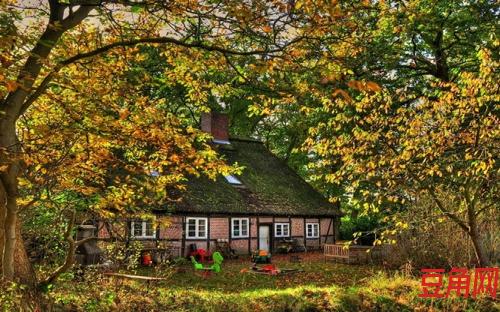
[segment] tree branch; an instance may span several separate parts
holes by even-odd
[[[443,204],[439,199],[432,188],[428,187],[426,187],[426,188],[438,207],[441,212],[452,220],[460,226],[465,232],[469,233],[470,230],[468,225],[464,222],[458,217],[457,216],[446,209]]]
[[[304,38],[300,37],[297,37],[281,47],[271,50],[264,50],[242,51],[228,49],[217,46],[204,44],[200,42],[187,42],[183,40],[167,37],[157,37],[155,38],[144,38],[127,41],[123,41],[112,43],[88,52],[80,53],[60,62],[54,68],[42,81],[36,89],[27,99],[23,105],[21,110],[21,114],[25,112],[29,107],[47,88],[54,75],[64,67],[77,62],[77,61],[99,55],[118,47],[126,47],[146,43],[172,44],[188,48],[197,48],[209,51],[221,53],[226,56],[227,54],[245,56],[271,54],[276,53],[284,50],[289,46],[298,42]]]
[[[72,231],[74,226],[76,214],[76,210],[72,209],[70,218],[64,237],[68,244],[68,252],[65,259],[64,263],[59,267],[55,271],[37,285],[40,287],[43,287],[48,285],[55,281],[60,275],[68,270],[73,266],[76,249],[78,245],[83,243],[86,239],[81,240],[77,242],[73,239]]]

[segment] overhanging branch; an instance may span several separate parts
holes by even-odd
[[[209,51],[222,53],[224,55],[237,55],[242,56],[261,55],[272,54],[283,51],[285,48],[302,40],[302,37],[295,38],[281,47],[270,50],[266,49],[247,51],[242,51],[229,49],[214,45],[208,45],[198,41],[194,42],[189,42],[169,37],[154,37],[152,38],[143,38],[126,41],[115,42],[96,49],[92,51],[77,54],[69,58],[58,63],[50,73],[46,75],[40,84],[31,95],[27,98],[22,107],[20,114],[23,114],[32,103],[45,91],[53,77],[58,72],[64,67],[75,63],[80,60],[93,57],[107,52],[118,47],[128,47],[146,43],[167,44],[172,44],[187,48],[196,48]]]

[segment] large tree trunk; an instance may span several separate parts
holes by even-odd
[[[35,273],[29,259],[24,243],[24,241],[21,235],[21,220],[18,219],[16,227],[16,239],[14,251],[14,260],[13,260],[15,280],[18,282],[33,288],[36,286],[37,282]],[[0,252],[4,250],[5,246],[3,238],[4,238],[4,225],[0,223],[0,243]],[[0,273],[4,270],[1,262],[0,261]]]
[[[15,279],[22,284],[27,285],[33,288],[37,285],[37,280],[35,272],[31,263],[28,256],[23,237],[21,235],[22,223],[20,219],[18,219],[16,230],[16,241],[14,257],[15,275]]]
[[[473,218],[471,223],[471,221],[469,221],[469,223],[470,229],[468,234],[471,238],[473,245],[477,261],[480,267],[487,267],[491,265],[491,263],[488,256],[481,238],[481,236],[478,229],[477,222],[475,218]]]
[[[6,213],[4,227],[4,243],[2,264],[3,274],[4,278],[9,281],[12,281],[14,277],[14,262],[15,256],[14,256],[16,244],[16,235],[17,213],[16,196],[12,194],[8,194],[7,198],[6,207]]]
[[[15,121],[8,115],[0,120],[0,163],[3,169],[0,173],[0,233],[1,270],[3,278],[8,281],[13,281],[17,274],[17,281],[31,286],[35,285],[35,276],[27,255],[21,236],[21,223],[18,217],[18,208],[17,204],[18,190],[18,177],[20,170],[20,148],[15,129]]]
[[[48,57],[54,47],[65,31],[74,27],[87,17],[89,12],[96,7],[91,5],[79,7],[76,11],[70,10],[69,15],[65,18],[64,10],[67,5],[61,5],[57,0],[50,0],[50,15],[48,25],[29,55],[17,79],[18,88],[9,93],[5,99],[0,102],[0,224],[0,242],[1,270],[3,279],[7,281],[13,281],[16,273],[20,276],[18,280],[34,284],[35,276],[28,260],[21,236],[21,229],[18,214],[17,200],[18,196],[18,177],[21,170],[21,149],[16,132],[16,122],[22,113],[26,111],[30,103],[27,99],[39,75],[44,62]]]

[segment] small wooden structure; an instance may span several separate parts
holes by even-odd
[[[344,260],[348,263],[356,263],[360,264],[373,263],[377,263],[381,264],[389,256],[390,252],[390,245],[365,246],[367,245],[351,245],[347,247],[346,245],[341,243],[336,244],[324,244],[324,253],[325,261],[328,259],[337,259]]]
[[[330,258],[331,259],[345,259],[349,264],[350,257],[349,252],[349,248],[344,246],[345,245],[333,244],[324,244],[324,253],[325,261]]]

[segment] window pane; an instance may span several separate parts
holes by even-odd
[[[244,219],[242,220],[241,221],[241,230],[242,236],[247,236],[248,234],[248,220]]]
[[[196,227],[195,220],[189,220],[188,226],[188,230],[191,231],[195,231]]]
[[[134,222],[132,223],[133,231],[133,236],[142,236],[142,227],[140,222]]]
[[[289,236],[289,224],[283,224],[283,236]]]
[[[226,175],[224,176],[228,183],[236,185],[241,185],[242,183],[241,181],[234,176],[232,175]]]
[[[276,227],[276,234],[277,236],[281,236],[282,234],[282,229],[281,224],[277,224]]]
[[[152,222],[145,222],[146,232],[145,230],[145,235],[148,236],[152,236],[154,235],[154,231],[153,224]]]
[[[199,224],[198,229],[198,231],[205,231],[205,225],[203,224]]]
[[[198,236],[202,237],[205,236],[206,224],[205,219],[198,219]]]
[[[196,235],[196,220],[194,219],[189,219],[188,222],[188,227],[187,236],[190,237],[195,237]]]

